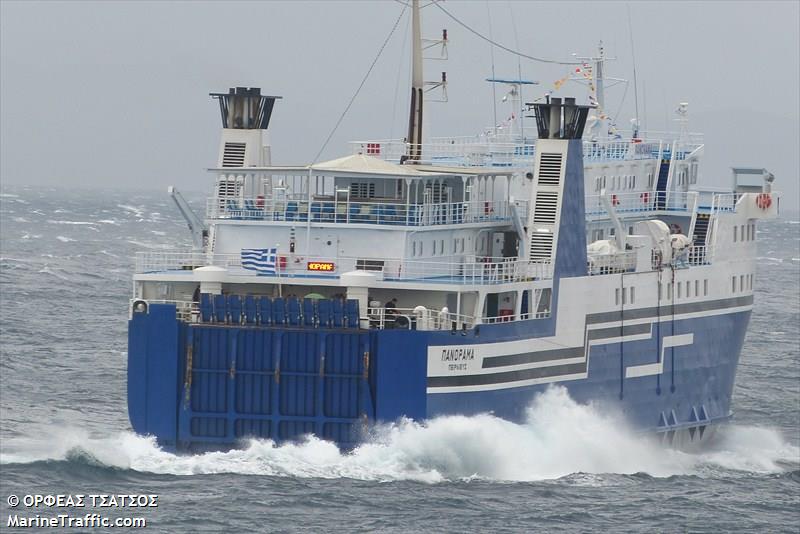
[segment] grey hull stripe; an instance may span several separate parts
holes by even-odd
[[[586,373],[586,361],[581,363],[547,367],[478,375],[435,377],[428,377],[427,384],[428,388],[443,387],[470,386],[496,384],[542,378],[581,373]]]
[[[589,341],[618,337],[649,333],[651,332],[651,323],[643,323],[645,324],[628,325],[597,329],[588,331],[587,337]]]
[[[627,309],[623,312],[617,311],[592,314],[587,315],[586,320],[587,324],[593,324],[617,321],[621,320],[625,321],[629,320],[649,318],[653,317],[693,313],[727,308],[744,306],[753,304],[753,295],[710,301],[661,306],[659,315],[659,308],[655,307],[635,309]]]
[[[482,368],[492,368],[523,364],[574,358],[584,356],[584,347],[575,347],[534,352],[515,354],[484,358]]]
[[[427,384],[428,388],[487,385],[581,373],[586,373],[587,361],[582,363],[562,365],[478,375],[435,377],[428,377]],[[584,346],[531,353],[527,353],[485,358],[482,368],[490,368],[583,356]],[[718,300],[674,305],[674,314],[681,314],[745,306],[753,304],[753,295]],[[619,312],[609,312],[587,315],[586,320],[587,325],[620,320],[620,315],[626,320],[659,317],[658,307],[625,310],[623,315]],[[611,327],[588,331],[589,340],[601,339],[620,336],[620,327]],[[651,323],[641,325],[625,325],[621,335],[639,334],[651,331]],[[661,308],[661,317],[673,314],[673,306],[665,306]]]

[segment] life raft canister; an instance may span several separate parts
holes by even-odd
[[[611,199],[612,205],[615,206],[619,205],[619,201],[620,202],[618,197],[616,194],[612,194]]]
[[[644,204],[647,204],[649,201],[649,192],[644,192],[640,194],[640,198]]]
[[[767,193],[759,193],[756,198],[756,205],[763,210],[767,209],[772,205],[771,195]]]

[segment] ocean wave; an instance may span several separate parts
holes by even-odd
[[[160,449],[152,437],[142,437],[126,431],[107,438],[92,437],[80,429],[64,429],[51,432],[46,440],[17,440],[5,444],[0,463],[77,462],[135,471],[186,476],[223,473],[325,479],[346,478],[377,481],[409,480],[432,484],[456,480],[536,481],[566,478],[576,485],[601,485],[603,474],[646,475],[657,477],[681,475],[703,476],[708,470],[725,470],[780,474],[797,468],[798,448],[787,444],[776,430],[753,427],[722,427],[714,444],[696,454],[663,447],[650,438],[633,432],[620,420],[591,405],[580,405],[571,399],[564,388],[551,388],[531,403],[526,424],[515,424],[490,415],[439,417],[421,424],[407,421],[375,428],[371,439],[351,452],[342,452],[332,443],[310,436],[301,442],[278,445],[268,440],[249,440],[242,449],[193,455],[176,455]]]
[[[91,226],[97,223],[90,221],[77,221],[57,220],[53,220],[51,219],[46,222],[50,224],[69,225],[82,225]]]
[[[57,236],[56,235],[56,239],[63,242],[73,242],[77,240],[75,239],[64,236],[59,236],[61,235]]]

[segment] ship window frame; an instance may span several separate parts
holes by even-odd
[[[636,287],[632,286],[630,288],[630,303],[633,304],[635,303],[635,288]]]
[[[743,273],[740,277],[739,283],[741,291],[745,291],[746,290],[745,281],[745,276]]]
[[[677,294],[676,298],[679,299],[683,298],[682,297],[682,292],[681,288],[682,286],[681,282],[677,281],[675,285],[676,285]]]
[[[700,295],[700,288],[699,279],[697,279],[696,281],[695,279],[694,289],[695,297],[701,296]]]
[[[736,243],[737,241],[737,235],[738,227],[739,226],[735,225],[733,227],[733,242]]]
[[[732,293],[736,293],[736,283],[737,279],[736,275],[733,275],[732,278],[732,283],[731,287],[732,289]]]
[[[615,306],[619,306],[620,302],[620,288],[615,288]]]
[[[627,304],[627,288],[623,287],[621,291],[622,299],[621,298],[622,304],[623,306]]]
[[[708,296],[708,279],[704,279],[704,285],[703,283],[704,292],[704,296]]]

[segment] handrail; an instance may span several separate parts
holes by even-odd
[[[276,274],[261,273],[242,267],[240,254],[205,253],[182,251],[149,251],[136,253],[135,273],[148,274],[187,271],[204,266],[216,266],[225,268],[231,276],[272,276],[284,278],[337,278],[343,273],[358,270],[370,271],[383,280],[407,282],[435,282],[449,284],[484,285],[553,278],[553,268],[551,262],[530,262],[514,258],[504,258],[500,261],[494,261],[490,258],[476,258],[472,256],[444,256],[441,261],[426,261],[361,257],[344,257],[332,258],[294,254],[279,254],[275,266]],[[329,267],[325,270],[310,270],[309,264],[323,264]]]
[[[399,199],[371,200],[364,201],[352,200],[343,201],[323,199],[299,200],[265,197],[246,198],[236,197],[212,197],[207,199],[206,215],[209,220],[295,221],[329,223],[366,224],[415,226],[479,223],[498,221],[510,221],[512,216],[512,202],[504,200],[437,203],[406,203]],[[523,217],[527,217],[528,202],[516,199],[513,203]]]

